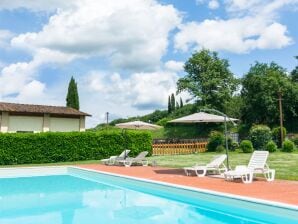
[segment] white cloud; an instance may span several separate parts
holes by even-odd
[[[192,48],[198,49],[205,48],[218,51],[222,50],[237,53],[246,53],[256,49],[278,49],[292,44],[293,40],[288,34],[286,26],[276,21],[276,16],[281,8],[298,2],[298,0],[286,0],[264,1],[252,0],[246,1],[238,0],[226,1],[227,10],[234,13],[235,15],[228,19],[210,19],[199,22],[190,22],[180,26],[180,32],[177,33],[174,40],[176,49],[186,51]]]
[[[220,6],[220,4],[218,0],[196,0],[196,4],[198,5],[207,4],[208,8],[214,10],[219,8]]]
[[[210,2],[209,0],[208,6],[209,8],[214,10],[215,9],[219,8],[220,5],[218,1],[216,0],[211,0]]]
[[[180,61],[169,60],[171,61],[167,61],[165,64],[165,68],[170,71],[179,72],[183,71],[184,69],[184,62]]]
[[[178,77],[175,73],[171,72],[163,71],[148,73],[134,73],[127,78],[124,78],[117,73],[111,74],[96,71],[89,74],[86,79],[85,82],[89,90],[94,91],[98,94],[102,94],[102,96],[112,104],[121,105],[131,105],[131,106],[141,110],[149,110],[166,107],[167,99],[169,94],[176,91],[176,82]]]
[[[151,69],[159,66],[161,57],[165,54],[167,49],[169,32],[175,28],[180,22],[180,16],[177,10],[171,5],[162,5],[153,0],[137,0],[123,1],[113,0],[107,1],[101,0],[97,1],[87,0],[82,0],[77,7],[61,10],[51,17],[48,24],[43,27],[42,31],[35,33],[27,33],[19,35],[12,40],[12,46],[17,47],[24,48],[30,51],[42,48],[60,52],[67,55],[76,55],[82,57],[89,57],[94,55],[108,57],[113,65],[120,68],[129,69]]]
[[[34,80],[23,86],[23,87],[20,91],[17,97],[16,96],[17,101],[24,103],[40,103],[44,102],[45,94],[44,89],[45,91],[45,84],[40,82],[36,80]]]
[[[33,11],[53,11],[57,9],[58,8],[66,8],[74,5],[78,1],[72,0],[65,1],[57,0],[48,0],[44,1],[36,0],[1,0],[0,3],[0,9],[6,9],[11,10],[21,8],[25,8],[29,9]]]
[[[0,48],[4,48],[8,47],[9,43],[9,41],[12,37],[13,35],[10,31],[6,30],[0,30]]]

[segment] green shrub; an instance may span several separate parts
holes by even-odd
[[[283,143],[282,147],[282,151],[287,152],[293,152],[295,148],[294,142],[293,142],[289,140],[285,140]]]
[[[42,163],[59,162],[85,160],[97,160],[107,158],[112,155],[116,155],[121,153],[126,148],[130,149],[131,151],[130,155],[133,156],[144,150],[151,152],[151,148],[152,138],[150,133],[139,131],[127,131],[125,135],[123,136],[120,131],[102,131],[98,132],[82,132],[60,133],[41,133],[37,134],[21,133],[10,133],[0,134],[0,165],[22,164],[35,163]]]
[[[271,132],[269,127],[264,125],[256,125],[258,126],[253,126],[250,131],[249,136],[255,150],[264,150],[266,149],[266,145],[272,138]]]
[[[297,148],[298,146],[298,137],[294,137],[292,140],[296,146]]]
[[[220,145],[216,147],[216,152],[220,152],[218,153],[223,152],[225,151],[225,147],[222,145]]]
[[[217,147],[221,145],[224,145],[224,135],[220,132],[216,131],[212,131],[210,134],[208,141],[207,147],[207,151],[212,152],[216,151]]]
[[[281,142],[281,133],[280,129],[281,131],[280,127],[275,127],[277,128],[273,128],[272,131],[272,138],[275,143],[276,143],[279,148],[281,148],[282,147]],[[283,127],[283,140],[284,142],[287,133],[286,128]]]
[[[247,140],[242,140],[244,141],[241,141],[240,145],[240,149],[245,153],[251,153],[253,150],[253,146],[251,141]]]
[[[275,142],[271,140],[272,141],[269,141],[266,145],[266,150],[270,152],[275,152],[277,150],[277,146]]]
[[[233,141],[231,144],[231,147],[229,147],[229,150],[234,151],[239,148],[239,144],[237,142]]]

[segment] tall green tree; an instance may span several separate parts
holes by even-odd
[[[237,87],[237,81],[232,73],[229,68],[229,64],[227,60],[219,58],[217,52],[212,52],[208,50],[200,50],[202,51],[193,54],[184,65],[184,69],[187,74],[185,77],[179,79],[177,83],[178,91],[176,92],[188,91],[197,101],[199,106],[205,106],[209,107],[223,111],[225,110],[225,103],[230,100]]]
[[[181,96],[180,98],[180,108],[184,107],[183,106],[183,102]]]
[[[79,110],[79,98],[77,84],[75,81],[75,80],[72,76],[71,79],[69,83],[67,95],[66,100],[66,106],[69,107]]]
[[[171,96],[171,110],[172,112],[175,111],[176,107],[176,102],[174,93],[172,93]]]
[[[170,96],[168,96],[168,113],[170,114],[172,111],[171,100]]]
[[[291,73],[291,77],[292,81],[298,83],[298,64],[293,70]],[[295,57],[298,61],[298,56],[296,56]]]
[[[298,110],[297,112],[298,96],[297,85],[293,82],[292,82],[285,69],[275,63],[268,64],[256,62],[256,64],[252,66],[247,74],[243,78],[241,95],[243,100],[242,119],[246,124],[265,124],[273,126],[279,126],[278,92],[281,91],[283,100],[282,103],[284,115],[284,120],[286,125],[297,120]]]

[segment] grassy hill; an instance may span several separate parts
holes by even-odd
[[[182,107],[175,110],[174,112],[170,113],[166,110],[157,110],[149,114],[143,116],[139,116],[126,118],[122,118],[111,121],[109,127],[106,126],[106,124],[100,124],[96,126],[93,130],[94,131],[106,129],[116,129],[115,125],[119,123],[127,122],[132,121],[139,120],[152,123],[163,126],[164,128],[159,130],[151,131],[154,138],[201,138],[206,138],[211,130],[223,130],[222,124],[180,124],[166,123],[169,121],[177,118],[195,113],[199,111],[197,105],[193,104],[187,104]]]

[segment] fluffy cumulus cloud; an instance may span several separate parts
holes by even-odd
[[[110,68],[129,71],[133,73],[131,81],[123,79],[111,74],[107,75],[102,81],[116,82],[112,85],[123,93],[129,92],[131,87],[135,92],[129,95],[135,99],[130,101],[134,107],[149,107],[153,102],[151,98],[157,98],[156,105],[160,105],[160,96],[153,96],[151,92],[146,99],[145,92],[136,97],[137,93],[147,88],[138,89],[140,85],[145,85],[148,81],[143,79],[161,79],[153,71],[149,77],[146,72],[158,70],[162,66],[161,57],[167,53],[169,33],[181,23],[181,14],[171,5],[161,4],[155,0],[134,0],[124,1],[112,0],[108,1],[100,0],[88,0],[60,1],[54,0],[45,1],[17,0],[2,0],[0,4],[0,9],[9,9],[26,8],[32,11],[51,11],[49,20],[39,32],[33,32],[23,33],[13,37],[8,32],[0,31],[0,45],[10,37],[11,48],[22,50],[32,56],[32,60],[12,63],[0,68],[0,98],[16,101],[36,102],[37,96],[46,99],[41,103],[49,103],[49,97],[43,95],[46,88],[45,83],[38,82],[40,67],[46,65],[53,65],[66,64],[76,59],[87,59],[93,57],[106,59],[110,64]],[[152,90],[163,91],[163,87],[157,87],[160,81],[156,81],[156,86],[151,85]],[[94,91],[98,91],[99,80],[95,81]],[[161,80],[168,83],[169,74]],[[106,91],[110,95],[111,89]],[[30,92],[33,87],[36,91]],[[12,95],[18,97],[11,99]],[[88,109],[93,105],[87,105]],[[124,84],[120,84],[123,80]]]
[[[184,62],[180,61],[179,61],[169,60],[171,61],[167,61],[164,66],[167,70],[176,72],[180,72],[184,70]]]
[[[41,32],[33,33],[26,33],[15,37],[12,41],[13,46],[27,49],[33,51],[36,49],[44,48],[55,51],[58,51],[71,56],[76,55],[81,57],[98,56],[108,57],[113,66],[127,69],[154,68],[159,65],[161,57],[165,54],[168,44],[168,33],[180,23],[180,16],[177,10],[171,5],[162,5],[154,0],[140,0],[120,1],[116,0],[104,1],[80,0],[78,6],[56,11],[58,12],[50,18],[49,23],[44,26]]]
[[[238,0],[226,0],[226,9],[228,13],[231,13],[229,19],[208,19],[201,22],[190,22],[181,26],[180,31],[175,37],[175,48],[185,51],[195,47],[196,49],[205,48],[218,51],[222,50],[237,53],[246,53],[256,49],[278,49],[290,45],[292,40],[287,31],[287,27],[277,21],[278,17],[278,12],[281,8],[298,3],[298,0],[280,0],[270,1],[250,0],[246,1]]]
[[[162,108],[166,107],[167,98],[170,93],[175,92],[176,86],[176,82],[178,78],[177,74],[173,72],[169,71],[161,71],[145,73],[134,73],[127,78],[122,77],[121,75],[117,73],[111,74],[103,72],[94,71],[87,76],[85,80],[85,86],[88,86],[89,91],[93,91],[104,96],[105,100],[110,102],[111,104],[120,105],[131,105],[136,108],[140,110],[150,110],[158,108]]]

